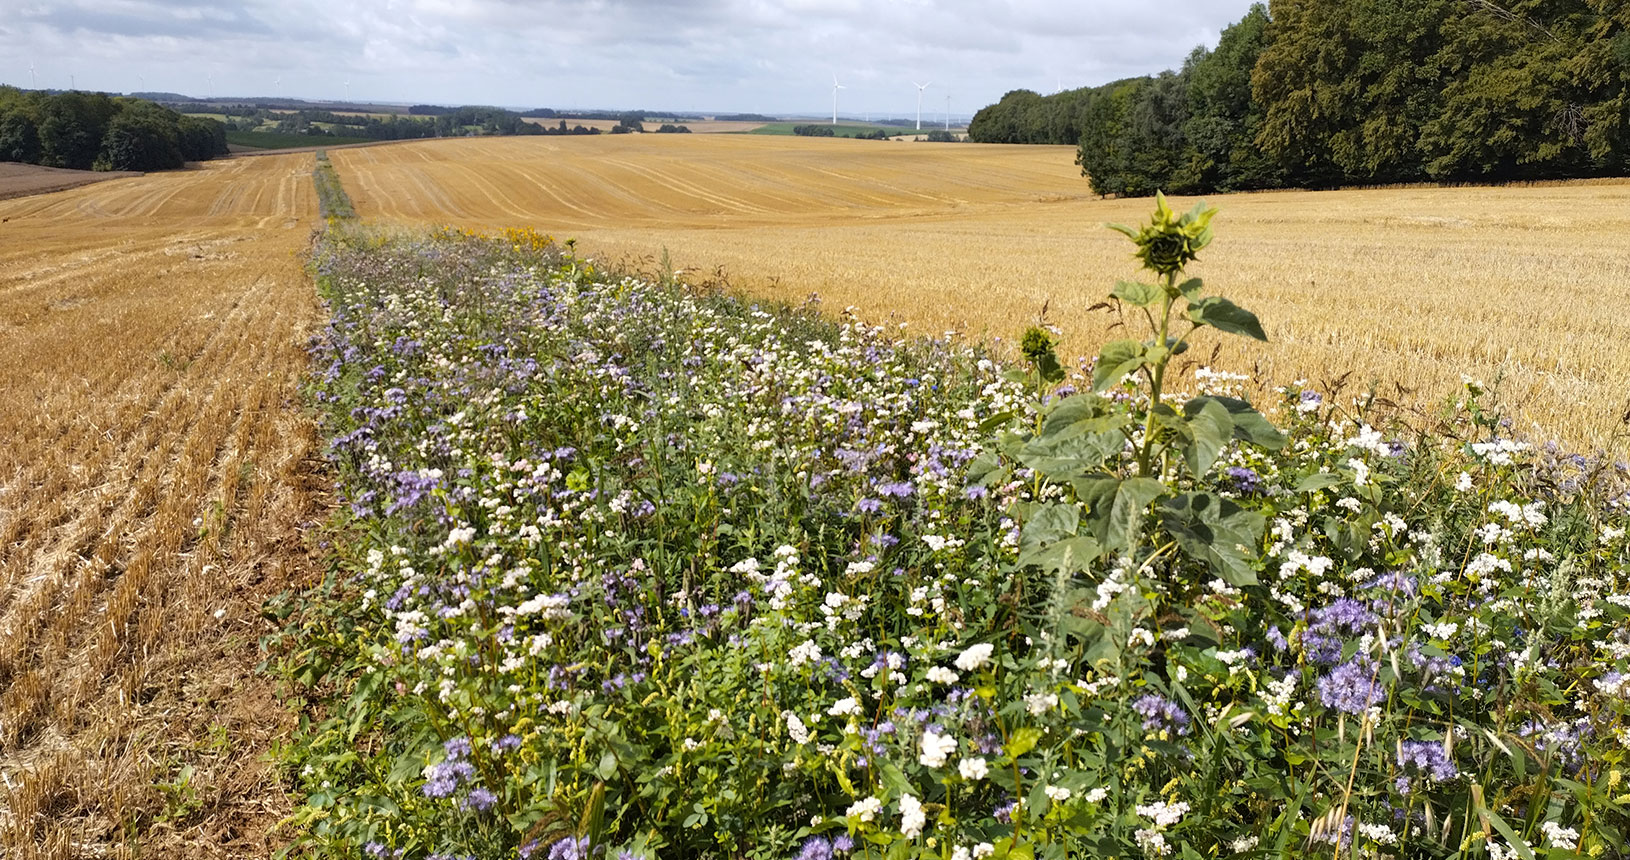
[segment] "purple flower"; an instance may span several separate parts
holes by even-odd
[[[547,856],[548,860],[587,860],[589,853],[589,839],[585,837],[581,838],[565,837],[552,845]]]
[[[903,481],[901,482],[893,482],[881,483],[876,486],[876,491],[881,495],[903,499],[912,495],[914,491],[914,485],[910,482]]]
[[[449,760],[430,767],[428,777],[422,791],[425,796],[431,798],[443,798],[450,797],[461,783],[474,777],[474,768],[470,763],[459,760]]]
[[[827,840],[818,836],[812,836],[803,843],[798,853],[794,856],[794,860],[832,860],[833,856],[832,844]]]
[[[466,808],[479,812],[483,812],[489,809],[495,804],[497,799],[494,793],[485,788],[478,787],[470,792],[463,803]]]
[[[1133,710],[1144,717],[1143,728],[1147,731],[1168,730],[1177,735],[1186,735],[1189,730],[1190,718],[1176,703],[1157,694],[1147,693],[1133,702]]]
[[[1233,484],[1233,489],[1239,493],[1248,494],[1255,494],[1261,491],[1262,487],[1261,477],[1253,470],[1245,467],[1227,467],[1224,474]]]
[[[1422,777],[1434,783],[1452,780],[1459,775],[1458,768],[1450,757],[1444,744],[1430,741],[1403,741],[1400,746],[1397,763],[1408,775]],[[1400,776],[1398,781],[1401,793],[1407,793],[1408,778]]]
[[[1316,682],[1321,702],[1325,707],[1355,715],[1362,714],[1384,697],[1384,689],[1374,680],[1378,670],[1374,663],[1364,658],[1356,658],[1337,667]]]
[[[1012,824],[1012,813],[1016,809],[1017,805],[1016,801],[1009,800],[995,807],[992,814],[994,819],[1003,824]]]

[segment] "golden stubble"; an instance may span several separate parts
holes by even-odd
[[[0,496],[0,853],[8,857],[184,856],[227,857],[270,854],[270,828],[288,807],[264,754],[289,719],[268,679],[255,673],[264,599],[307,578],[311,569],[297,531],[321,502],[313,425],[299,406],[298,382],[306,366],[304,346],[320,315],[302,263],[316,211],[309,154],[228,160],[181,172],[120,179],[59,193],[0,202]]]
[[[631,135],[593,138],[523,138],[435,141],[335,152],[333,158],[362,215],[408,223],[476,227],[533,226],[605,258],[650,266],[667,250],[672,265],[705,275],[723,268],[737,288],[795,303],[816,292],[832,310],[852,305],[868,318],[909,323],[909,331],[1014,338],[1048,305],[1048,320],[1065,332],[1065,350],[1078,356],[1123,333],[1113,313],[1089,310],[1120,279],[1138,277],[1127,240],[1102,225],[1145,220],[1152,200],[1098,200],[1078,173],[1071,148],[798,139],[741,135]],[[1388,398],[1426,408],[1459,391],[1462,375],[1495,381],[1519,429],[1538,438],[1622,451],[1630,355],[1618,310],[1630,297],[1630,183],[1616,180],[1499,188],[1407,188],[1219,195],[1218,237],[1194,272],[1260,316],[1273,342],[1265,345],[1204,336],[1192,355],[1224,369],[1252,374],[1263,389],[1305,378],[1315,385],[1350,373],[1348,394],[1373,384]]]

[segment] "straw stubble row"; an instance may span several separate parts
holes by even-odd
[[[0,422],[9,443],[0,448],[0,808],[0,854],[18,857],[118,856],[140,850],[174,856],[263,855],[283,797],[260,756],[284,719],[268,679],[254,675],[262,600],[304,577],[310,569],[297,532],[319,504],[312,428],[297,405],[304,344],[318,312],[300,261],[314,213],[307,155],[230,161],[187,172],[119,180],[0,205]]]

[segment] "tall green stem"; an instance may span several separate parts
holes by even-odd
[[[1151,461],[1155,446],[1155,429],[1156,409],[1161,401],[1165,368],[1171,355],[1164,352],[1156,362],[1150,377],[1151,384],[1150,401],[1145,421],[1143,441],[1139,456],[1139,474],[1146,477],[1151,474]],[[1163,302],[1161,318],[1155,340],[1156,348],[1164,350],[1168,340],[1174,289],[1175,274],[1163,275],[1166,297]]]

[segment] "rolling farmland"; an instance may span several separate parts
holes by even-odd
[[[303,263],[316,213],[310,155],[281,152],[0,202],[0,465],[0,856],[112,856],[138,845],[174,856],[266,855],[289,801],[261,757],[291,720],[256,665],[264,601],[310,575],[300,530],[319,517],[325,489],[315,470],[316,434],[298,399],[307,338],[321,318]],[[795,303],[818,292],[830,313],[852,304],[871,320],[895,319],[912,331],[1012,337],[1047,305],[1070,353],[1091,352],[1117,326],[1113,315],[1089,309],[1116,279],[1136,276],[1124,239],[1101,226],[1144,219],[1149,201],[1098,201],[1076,174],[1068,148],[940,145],[726,135],[453,139],[339,150],[329,154],[363,218],[408,225],[531,226],[650,272],[661,253],[700,281],[722,266],[737,286]],[[1216,364],[1275,384],[1306,376],[1315,388],[1349,370],[1399,400],[1419,404],[1455,391],[1462,373],[1498,379],[1533,433],[1616,448],[1630,361],[1611,310],[1630,298],[1630,264],[1621,253],[1630,183],[1601,182],[1500,189],[1398,189],[1221,197],[1220,237],[1197,270],[1261,316],[1273,341],[1265,348],[1222,343]]]
[[[941,145],[763,137],[634,135],[615,138],[448,140],[335,152],[333,159],[363,215],[410,223],[496,227],[524,225],[582,240],[580,247],[613,259],[653,260],[667,248],[675,265],[710,272],[723,265],[736,285],[796,302],[816,291],[832,310],[855,304],[869,318],[897,317],[922,332],[956,328],[975,335],[1013,336],[1050,302],[1049,320],[1066,332],[1065,351],[1091,352],[1117,320],[1087,308],[1135,269],[1120,237],[1102,228],[1104,222],[1134,222],[1146,216],[1147,200],[1097,200],[1077,173],[1071,148]],[[1221,236],[1197,269],[1260,314],[1273,341],[1249,362],[1224,343],[1217,364],[1276,384],[1306,377],[1318,382],[1352,371],[1355,384],[1374,379],[1396,398],[1395,382],[1417,392],[1399,399],[1432,403],[1456,390],[1463,373],[1501,382],[1525,429],[1583,445],[1610,445],[1626,403],[1622,388],[1602,382],[1630,377],[1630,353],[1617,341],[1614,318],[1594,310],[1630,300],[1630,264],[1621,249],[1630,218],[1630,183],[1600,182],[1512,188],[1414,188],[1221,196]]]
[[[0,855],[11,857],[111,856],[138,846],[157,856],[237,856],[267,853],[266,830],[283,813],[282,798],[261,755],[287,716],[273,701],[271,680],[255,674],[261,603],[307,570],[296,526],[313,516],[313,429],[297,405],[305,337],[319,314],[300,260],[315,212],[308,154],[214,162],[186,172],[118,179],[59,193],[0,202],[0,415],[7,443],[0,450],[0,808]]]

